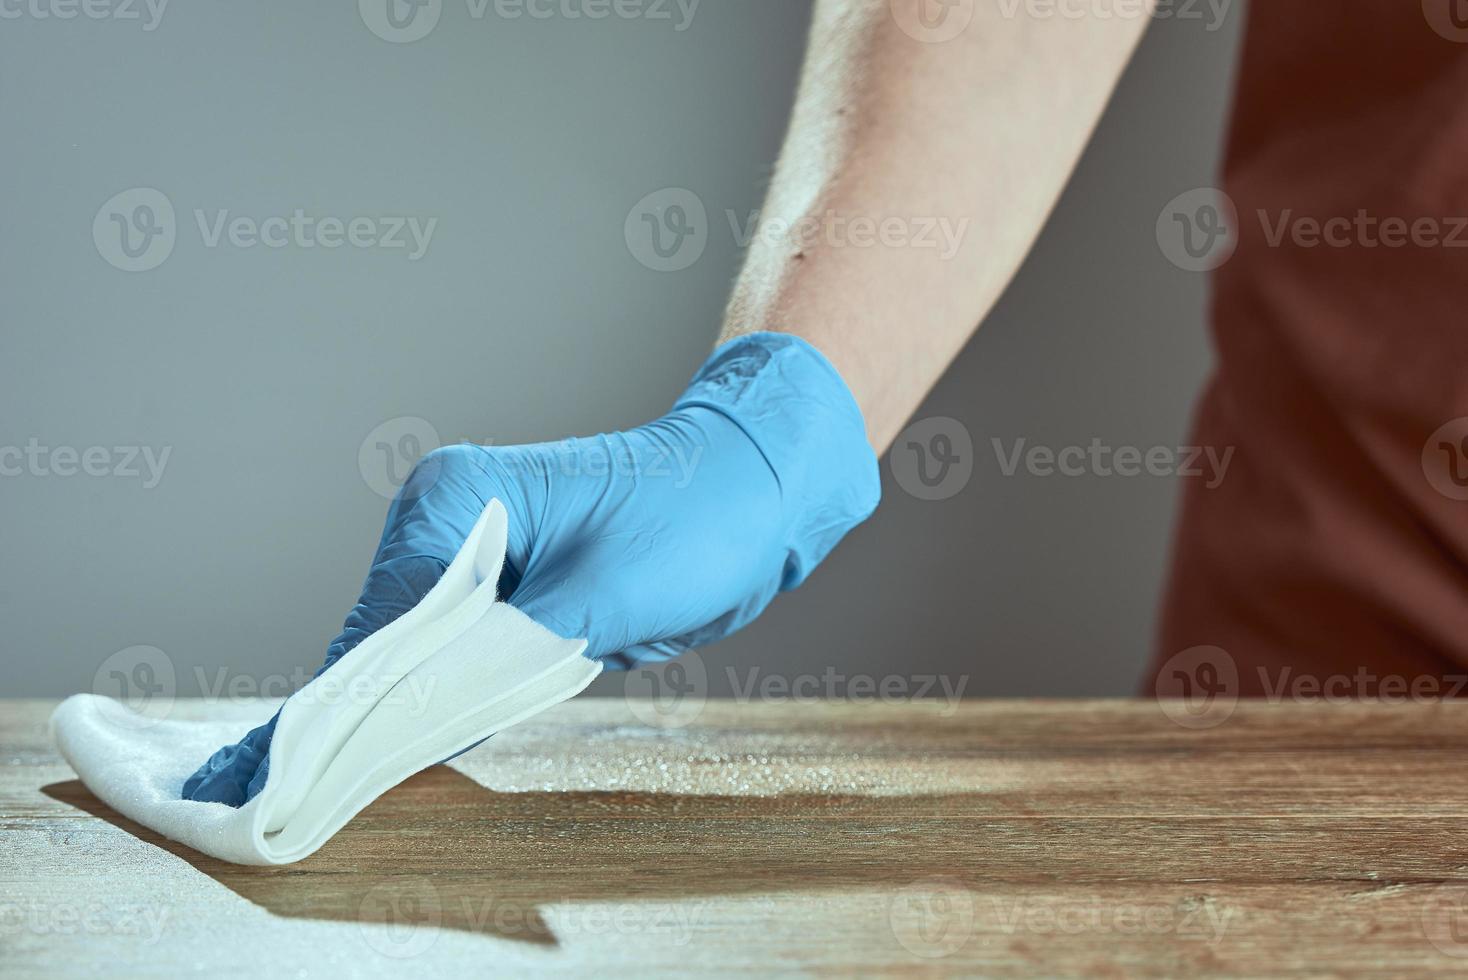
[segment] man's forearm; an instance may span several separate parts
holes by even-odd
[[[827,354],[856,394],[874,447],[884,450],[1007,286],[1048,217],[1149,17],[1035,17],[1024,1],[979,0],[966,27],[949,40],[920,26],[945,9],[935,0],[818,0],[801,87],[782,153],[746,263],[729,305],[722,339],[760,329],[797,333]],[[946,10],[949,18],[963,15],[961,5]]]

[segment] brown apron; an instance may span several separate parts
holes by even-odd
[[[1326,5],[1300,0],[1262,0],[1251,5],[1222,185],[1237,209],[1237,250],[1214,274],[1211,324],[1218,365],[1197,408],[1193,444],[1235,451],[1221,484],[1187,481],[1148,691],[1174,695],[1233,676],[1242,696],[1310,694],[1322,685],[1335,694],[1396,696],[1404,683],[1453,695],[1468,676],[1468,0],[1350,0]]]

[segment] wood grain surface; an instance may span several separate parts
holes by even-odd
[[[1221,723],[1200,730],[1177,725],[1153,702],[988,702],[892,704],[709,703],[674,728],[627,700],[582,699],[555,709],[387,793],[309,860],[279,869],[240,868],[203,857],[120,818],[88,793],[54,751],[45,728],[52,702],[0,701],[0,975],[37,977],[190,974],[326,976],[565,973],[949,974],[998,976],[1417,975],[1468,970],[1468,704],[1242,704]],[[206,703],[180,702],[175,717],[205,717]]]

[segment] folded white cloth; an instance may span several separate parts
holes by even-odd
[[[405,778],[583,690],[600,671],[600,665],[581,656],[586,641],[560,638],[495,596],[507,540],[507,514],[499,501],[491,501],[439,583],[409,612],[382,629],[285,702],[270,748],[270,770],[264,790],[240,808],[180,799],[183,781],[216,749],[243,736],[249,723],[154,721],[111,699],[89,694],[71,696],[54,711],[50,729],[61,752],[94,795],[126,817],[211,856],[244,865],[288,864],[310,855],[373,800]],[[267,707],[246,721],[257,725],[270,715]]]

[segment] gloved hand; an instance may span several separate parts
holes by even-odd
[[[873,512],[880,494],[877,464],[855,401],[835,369],[814,347],[788,334],[757,333],[735,339],[717,349],[667,416],[628,432],[529,446],[489,447],[458,445],[435,450],[420,461],[389,509],[383,534],[360,597],[317,676],[373,633],[417,604],[443,573],[490,499],[498,498],[509,511],[509,542],[498,593],[533,619],[563,637],[588,639],[586,655],[616,669],[672,658],[691,647],[723,638],[754,619],[777,593],[798,587],[845,533]],[[217,752],[183,785],[183,798],[240,806],[264,787],[274,720]]]

